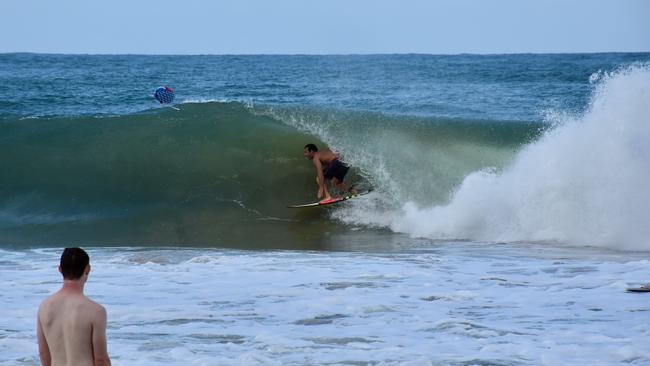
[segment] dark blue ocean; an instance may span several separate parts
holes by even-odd
[[[158,85],[168,85],[174,88],[179,102],[232,101],[258,104],[373,112],[389,115],[499,120],[540,121],[548,110],[580,111],[585,108],[591,89],[590,76],[598,72],[612,71],[624,66],[649,60],[650,55],[646,53],[605,54],[439,55],[264,56],[180,56],[0,54],[0,118],[127,115],[154,108],[153,92]]]

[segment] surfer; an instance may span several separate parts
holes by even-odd
[[[316,179],[319,189],[317,195],[318,199],[331,200],[332,198],[329,192],[326,181],[331,181],[336,188],[344,192],[351,191],[351,187],[344,183],[344,178],[350,168],[340,160],[340,156],[328,149],[319,151],[315,144],[310,143],[304,146],[304,155],[307,159],[311,160],[314,165],[317,174]]]

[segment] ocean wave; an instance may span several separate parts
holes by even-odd
[[[552,121],[556,127],[547,131],[540,139],[521,149],[510,164],[500,170],[479,169],[464,177],[448,204],[429,205],[413,200],[406,203],[397,211],[361,218],[353,211],[342,217],[389,227],[394,231],[407,233],[413,236],[433,238],[460,238],[494,241],[546,241],[620,249],[650,250],[650,196],[648,192],[650,185],[650,126],[647,121],[650,114],[650,66],[637,65],[606,75],[599,75],[587,112],[576,117],[561,114],[549,115],[560,119]]]
[[[79,117],[5,121],[0,126],[3,138],[0,153],[4,170],[0,174],[0,210],[20,213],[19,217],[74,218],[73,222],[32,220],[4,225],[3,237],[14,241],[63,243],[70,240],[120,244],[219,244],[240,236],[243,241],[259,240],[253,236],[271,237],[278,241],[304,234],[315,235],[331,229],[325,222],[336,209],[300,213],[285,209],[288,204],[315,200],[314,167],[302,157],[303,145],[312,143],[333,148],[353,167],[350,177],[357,185],[373,186],[378,194],[368,199],[379,211],[399,207],[400,202],[409,199],[433,203],[445,201],[464,176],[477,168],[504,165],[519,147],[539,135],[540,124],[509,122],[405,118],[364,112],[351,112],[301,107],[275,107],[228,102],[183,103],[180,111],[158,108],[135,114],[107,117]],[[323,222],[317,228],[308,222]],[[18,197],[38,197],[23,200]]]

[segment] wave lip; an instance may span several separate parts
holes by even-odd
[[[540,139],[521,150],[511,164],[501,171],[481,170],[468,175],[452,196],[449,204],[419,207],[415,201],[406,204],[386,223],[392,230],[430,238],[460,238],[495,241],[547,241],[630,250],[650,250],[650,128],[648,118],[650,110],[650,65],[636,65],[603,77],[594,90],[589,108],[582,116],[555,121],[557,127],[546,132]]]

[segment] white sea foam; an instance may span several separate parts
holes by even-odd
[[[558,126],[518,153],[513,163],[501,171],[486,169],[469,174],[455,192],[449,204],[423,208],[416,202],[409,202],[396,212],[362,216],[352,210],[339,217],[355,222],[388,226],[394,231],[407,233],[413,236],[433,238],[463,238],[494,241],[556,241],[579,245],[590,245],[621,249],[650,250],[650,65],[631,67],[609,75],[600,75],[588,110],[576,119],[557,113],[564,119],[552,121]]]
[[[187,99],[183,99],[179,101],[179,104],[197,104],[216,103],[228,103],[234,101],[229,99],[223,98],[189,98]]]
[[[254,252],[208,249],[202,250],[90,249],[93,270],[85,292],[107,308],[109,349],[114,365],[299,365],[366,364],[399,365],[454,364],[580,365],[613,364],[647,365],[650,361],[647,295],[626,293],[627,285],[638,285],[650,279],[650,263],[640,254],[623,254],[596,250],[550,248],[546,246],[481,244],[456,242],[429,244],[407,252],[367,254],[361,253]],[[0,365],[30,365],[38,363],[35,329],[35,316],[39,302],[60,287],[60,276],[56,269],[60,248],[25,251],[0,250]]]

